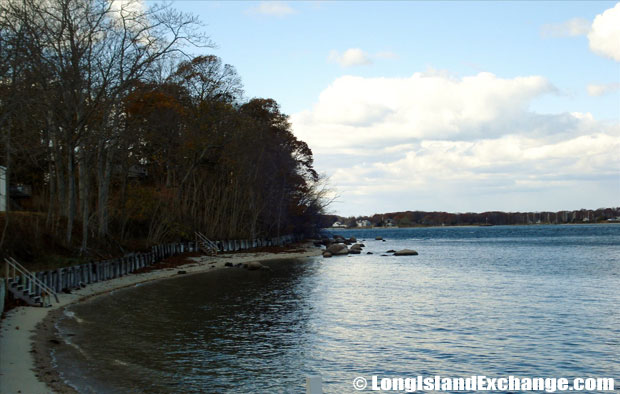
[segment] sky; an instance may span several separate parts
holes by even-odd
[[[409,210],[462,212],[505,211],[553,211],[620,206],[620,3],[589,1],[488,1],[478,2],[370,1],[256,2],[173,1],[174,8],[198,15],[216,48],[195,50],[197,54],[213,53],[236,68],[243,81],[246,97],[273,97],[289,117],[294,134],[309,145],[314,154],[316,169],[326,177],[331,196],[336,198],[327,211],[348,217]]]

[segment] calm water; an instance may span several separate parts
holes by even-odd
[[[581,225],[575,226],[483,227],[337,231],[344,236],[357,236],[374,255],[271,262],[272,272],[248,272],[237,268],[131,288],[74,307],[59,326],[74,346],[58,352],[55,356],[65,378],[83,392],[231,392],[238,393],[304,392],[305,375],[320,374],[325,393],[353,393],[352,380],[357,376],[383,375],[388,377],[427,375],[462,377],[470,375],[540,377],[614,377],[620,383],[620,225]],[[419,256],[404,257],[380,256],[383,251],[402,248],[417,249]],[[376,234],[386,238],[388,242],[374,241]]]

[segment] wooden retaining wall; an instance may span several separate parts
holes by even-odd
[[[166,258],[184,253],[198,251],[194,242],[162,244],[152,247],[149,253],[131,253],[119,258],[88,263],[35,273],[36,277],[57,293],[83,287],[89,284],[112,279],[127,275],[141,269],[152,265]],[[265,246],[280,246],[299,241],[302,237],[291,235],[280,237],[250,240],[219,240],[213,242],[218,246],[219,252],[231,252],[245,250]],[[9,296],[9,291],[0,291],[0,305],[4,306],[4,298]],[[4,290],[4,279],[2,279],[0,289]],[[36,294],[40,296],[40,288]],[[30,285],[26,280],[25,285]]]

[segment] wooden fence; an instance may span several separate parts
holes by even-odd
[[[130,253],[120,258],[86,263],[68,267],[33,273],[38,279],[57,293],[67,290],[77,289],[89,284],[116,278],[127,275],[141,269],[152,265],[166,258],[184,253],[198,251],[195,242],[186,242],[182,243],[172,243],[153,246],[149,253]],[[224,240],[214,241],[220,252],[232,252],[267,246],[282,246],[301,240],[300,236],[286,235],[280,237],[249,240]],[[4,305],[4,297],[9,296],[8,291],[0,291],[0,305]],[[0,290],[5,290],[3,285]],[[4,283],[4,278],[0,282]]]

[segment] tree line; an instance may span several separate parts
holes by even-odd
[[[293,135],[290,123],[276,101],[266,98],[244,99],[242,81],[234,68],[213,55],[188,56],[188,49],[211,49],[214,43],[202,33],[202,25],[194,16],[177,11],[168,4],[157,3],[147,8],[139,1],[82,0],[3,0],[0,4],[0,99],[1,165],[7,168],[7,185],[30,185],[32,193],[27,200],[12,199],[11,209],[37,212],[37,226],[44,226],[46,235],[84,254],[92,245],[123,244],[133,240],[155,243],[174,239],[191,238],[195,230],[217,238],[250,238],[316,230],[324,202],[321,179],[314,169],[311,149]],[[0,244],[8,248],[12,225],[16,225],[19,215],[6,213]]]
[[[331,227],[336,221],[347,227],[359,227],[366,219],[373,227],[381,227],[446,226],[473,225],[513,225],[546,224],[590,223],[605,222],[615,222],[620,221],[620,207],[614,208],[602,208],[594,210],[583,209],[571,211],[517,212],[509,212],[493,211],[478,213],[456,213],[440,212],[410,211],[375,214],[371,216],[345,217],[334,215],[322,215],[321,224],[323,228]]]

